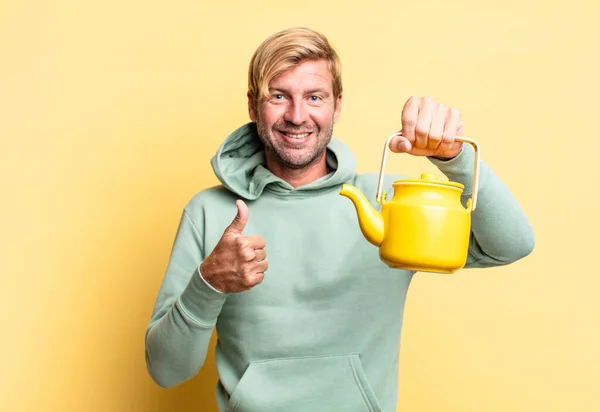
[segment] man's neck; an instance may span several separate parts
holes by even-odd
[[[283,165],[267,156],[267,168],[275,175],[288,183],[295,188],[306,185],[323,177],[330,173],[330,171],[326,163],[326,156],[323,152],[323,156],[318,160],[303,168],[297,169],[290,168]]]

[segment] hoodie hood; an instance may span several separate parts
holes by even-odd
[[[244,125],[228,136],[211,160],[211,164],[218,179],[226,188],[247,200],[253,200],[257,198],[266,190],[285,195],[308,195],[312,192],[325,190],[342,184],[348,181],[355,173],[356,160],[350,148],[339,140],[332,138],[327,148],[326,157],[327,165],[333,172],[306,185],[295,188],[285,181],[271,173],[266,167],[266,159],[263,145],[257,133],[256,123],[252,122]]]

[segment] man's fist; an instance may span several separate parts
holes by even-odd
[[[249,211],[247,206],[241,199],[236,202],[238,212],[231,224],[226,228],[221,238],[210,255],[200,264],[200,271],[203,278],[217,290],[227,293],[240,292],[248,290],[262,282],[264,274],[268,267],[265,249],[265,240],[259,236],[244,236],[243,232],[248,221]]]
[[[388,147],[394,152],[401,153],[407,153],[418,156],[429,156],[444,159],[450,159],[459,154],[463,143],[455,141],[455,136],[464,136],[464,130],[460,114],[458,110],[439,103],[430,98],[411,97],[405,104],[402,113],[402,123],[401,136],[393,137]]]

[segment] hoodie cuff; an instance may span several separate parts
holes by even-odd
[[[197,323],[208,326],[214,326],[224,303],[229,294],[221,292],[209,285],[201,275],[198,266],[194,272],[186,288],[181,295],[179,299],[182,310]]]
[[[472,191],[474,172],[474,165],[475,155],[473,147],[469,143],[464,143],[460,152],[458,155],[451,159],[445,160],[428,157],[428,158],[443,174],[447,176],[449,180],[463,184],[464,188],[463,195],[471,195]],[[480,158],[479,183],[479,188],[481,188],[487,176],[487,169],[483,161]]]

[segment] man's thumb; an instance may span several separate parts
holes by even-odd
[[[398,153],[411,152],[409,151],[413,148],[410,142],[406,137],[402,136],[396,136],[390,141],[389,148],[392,151]]]
[[[238,211],[237,215],[229,226],[229,230],[237,233],[242,234],[247,222],[249,214],[249,210],[246,204],[241,200],[237,200],[236,203]]]

